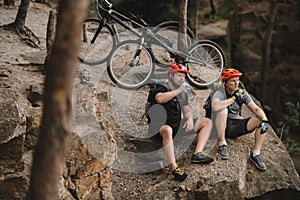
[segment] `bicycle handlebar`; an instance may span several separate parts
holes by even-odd
[[[113,4],[108,1],[109,0],[102,0],[105,2],[106,6],[109,6],[107,7],[112,8]]]

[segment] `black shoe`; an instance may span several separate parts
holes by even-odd
[[[252,153],[251,152],[250,159],[250,160],[258,169],[262,171],[266,171],[266,166],[263,161],[260,155],[254,156],[254,158]]]
[[[223,146],[219,146],[219,154],[221,158],[222,159],[227,160],[229,157],[227,145],[221,145]]]
[[[187,176],[187,174],[183,168],[181,168],[177,167],[172,173],[173,174],[176,181],[181,181],[185,180],[185,179]]]
[[[203,152],[198,152],[197,154],[193,154],[192,157],[192,163],[206,164],[209,163],[213,162],[213,158],[210,157]]]

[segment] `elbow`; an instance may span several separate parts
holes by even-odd
[[[155,97],[155,99],[158,104],[161,104],[165,103],[164,100],[163,95],[159,94],[158,93]]]
[[[215,105],[217,104],[213,102],[211,106],[211,107],[214,112],[218,112],[219,110],[217,105]]]

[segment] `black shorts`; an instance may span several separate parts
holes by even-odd
[[[228,138],[235,138],[246,134],[251,132],[253,131],[248,131],[247,128],[248,121],[250,120],[250,116],[249,118],[241,119],[232,119],[228,118],[227,120],[227,124],[225,132],[225,137]]]
[[[189,134],[187,135],[194,134],[196,133],[193,131],[188,132],[190,133],[185,132],[184,128],[183,127],[184,123],[182,123],[177,125],[173,124],[175,125],[164,124],[170,126],[172,129],[173,133],[172,137],[174,138],[179,132],[180,135],[178,136],[183,136]],[[162,138],[159,132],[159,129],[158,132],[156,130],[156,133],[149,138],[162,142]],[[153,128],[157,130],[157,127],[156,128],[149,126],[149,133],[153,132]],[[194,118],[193,120],[194,122],[194,126],[195,124],[198,119]],[[182,122],[185,122],[185,120],[182,120]],[[161,129],[161,126],[160,127]]]

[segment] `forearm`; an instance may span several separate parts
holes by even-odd
[[[253,113],[254,115],[255,113],[255,116],[261,120],[263,120],[267,121],[267,118],[263,110],[257,105],[252,101],[247,104],[247,105],[249,108]]]
[[[218,112],[226,108],[230,105],[234,103],[235,102],[233,98],[228,98],[230,99],[222,100],[216,99],[212,101],[212,108],[214,112]]]
[[[186,112],[184,114],[184,118],[187,120],[192,120],[193,119],[193,115],[191,111]]]
[[[155,96],[157,103],[161,104],[166,103],[176,96],[182,92],[180,88],[167,92],[161,93],[159,93]]]
[[[258,108],[255,113],[256,117],[260,119],[261,120],[263,120],[268,121],[268,120],[264,112],[261,108]]]

